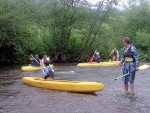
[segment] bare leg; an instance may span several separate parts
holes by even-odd
[[[113,56],[113,61],[115,61],[115,56]]]
[[[124,85],[125,93],[128,93],[128,83],[125,83]]]
[[[116,61],[119,61],[119,57],[118,58],[117,56]]]
[[[134,94],[134,82],[130,83],[130,89],[131,91],[130,96],[133,96]]]

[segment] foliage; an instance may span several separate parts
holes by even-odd
[[[0,61],[8,61],[14,63],[27,63],[29,54],[47,54],[51,57],[53,61],[58,62],[65,62],[88,61],[91,56],[92,56],[94,51],[98,50],[103,60],[107,60],[110,59],[109,54],[113,48],[118,48],[121,53],[123,46],[121,42],[122,38],[126,36],[131,38],[132,41],[139,51],[140,56],[142,61],[150,61],[150,27],[149,23],[150,15],[150,4],[148,0],[140,1],[137,6],[136,3],[129,3],[130,7],[124,11],[120,11],[114,7],[117,3],[116,0],[105,0],[101,1],[94,6],[85,0],[21,0],[0,0],[0,54]]]

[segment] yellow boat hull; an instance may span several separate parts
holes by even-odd
[[[39,66],[33,66],[29,65],[27,66],[22,66],[21,69],[23,71],[33,71],[40,70],[42,68]],[[55,66],[53,65],[49,65],[53,68]]]
[[[80,63],[76,66],[81,67],[112,67],[117,66],[118,62],[119,61],[113,61],[109,62],[102,62],[98,63],[94,62],[90,63]]]
[[[104,85],[102,83],[96,82],[92,82],[80,81],[76,81],[60,80],[47,80],[37,77],[23,77],[22,80],[24,83],[35,87],[44,88],[52,90],[65,91],[74,92],[85,93],[89,93],[103,90],[104,89]]]

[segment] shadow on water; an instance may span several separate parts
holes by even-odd
[[[76,94],[74,93],[79,94],[84,96],[85,95],[89,96],[87,95],[93,96],[97,96],[99,95],[94,92],[90,93],[81,93],[77,92],[79,93],[75,92],[67,92],[70,94]]]

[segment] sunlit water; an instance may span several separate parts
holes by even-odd
[[[21,66],[14,66],[0,67],[0,113],[150,113],[150,69],[142,70],[138,72],[135,81],[135,96],[132,98],[127,97],[129,96],[123,94],[123,84],[121,80],[114,81],[114,78],[121,75],[121,70],[118,68],[79,68],[74,65],[64,66],[55,66],[55,79],[76,80],[97,81],[101,82],[105,85],[105,89],[103,91],[97,92],[94,94],[85,94],[73,93],[67,92],[55,91],[33,87],[23,84],[21,79],[25,76],[29,76],[33,77],[35,76],[42,77],[42,71],[28,72],[21,72]]]

